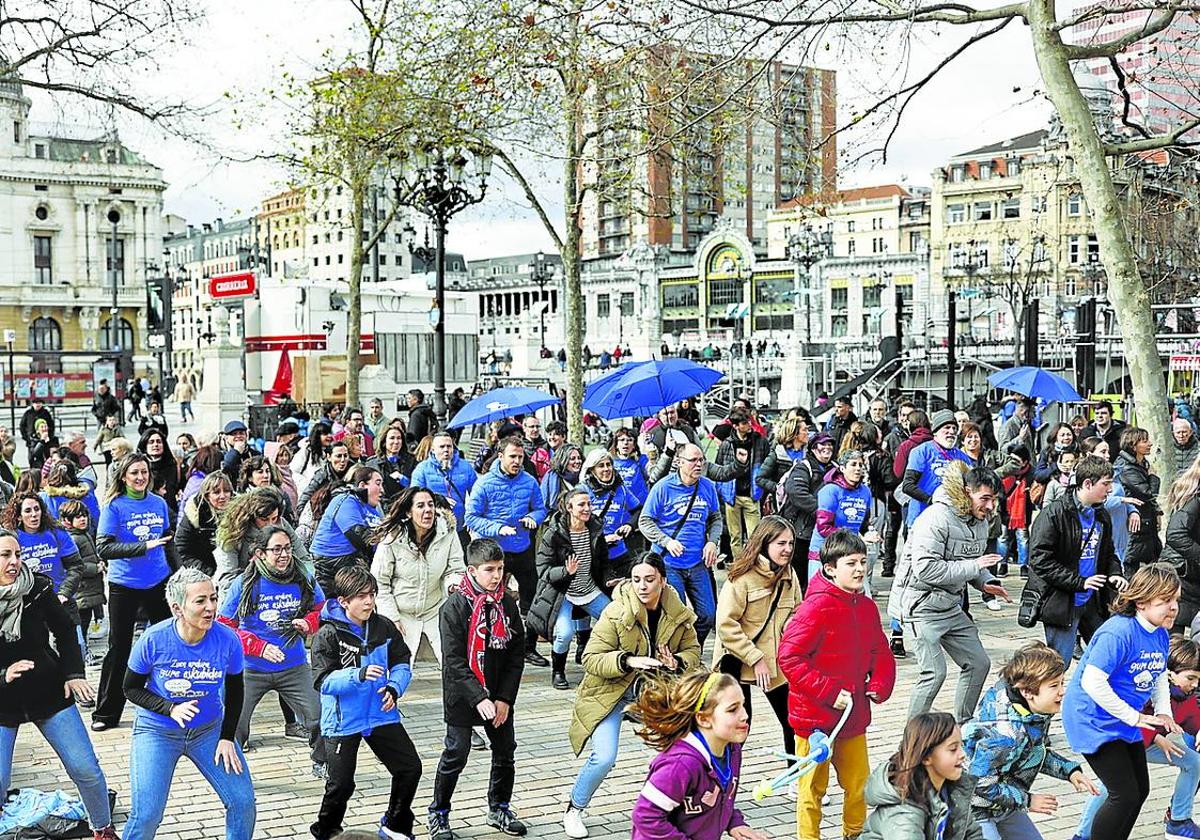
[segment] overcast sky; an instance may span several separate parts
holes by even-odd
[[[185,95],[195,103],[213,104],[216,115],[204,124],[216,144],[230,153],[243,154],[285,141],[279,123],[265,116],[239,132],[234,126],[231,102],[260,98],[255,92],[271,87],[284,68],[303,77],[319,62],[324,50],[348,45],[346,0],[258,0],[249,4],[211,0],[207,23],[186,48],[163,58],[162,71],[144,82],[153,90]],[[839,172],[840,187],[899,181],[921,186],[930,184],[930,172],[951,155],[1044,126],[1049,108],[1037,92],[1038,80],[1024,27],[1014,23],[1006,31],[971,49],[914,100],[895,137],[887,165],[859,166]],[[165,208],[195,223],[244,215],[286,184],[287,173],[265,163],[223,163],[207,150],[131,122],[122,122],[122,139],[162,168],[169,183]],[[497,184],[492,198],[452,222],[448,247],[473,259],[549,248],[550,242],[540,224],[509,185]],[[844,119],[882,83],[898,85],[899,72],[889,79],[870,58],[849,54],[844,43],[818,51],[817,65],[839,68],[838,95]],[[963,36],[949,26],[943,31],[925,30],[910,51],[910,79]],[[73,114],[58,115],[52,104],[37,100],[32,120],[72,119]],[[840,145],[852,156],[877,139],[857,133]],[[894,64],[896,56],[884,56],[884,64]]]

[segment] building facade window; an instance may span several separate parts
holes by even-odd
[[[1077,217],[1083,215],[1084,211],[1084,202],[1082,194],[1070,194],[1067,200],[1067,215]]]
[[[979,165],[979,180],[987,180],[991,178],[992,174],[992,164],[989,162],[981,162]]]
[[[974,202],[973,215],[975,221],[990,221],[994,219],[994,203],[990,202]]]
[[[848,333],[848,316],[844,315],[834,315],[831,321],[831,337],[836,338],[845,337]]]
[[[694,284],[670,284],[662,286],[662,308],[673,308],[696,307],[699,303],[698,285]]]
[[[35,282],[43,285],[52,283],[52,236],[34,236],[34,262]]]
[[[949,223],[954,224],[965,223],[967,220],[967,208],[965,204],[960,203],[946,205],[947,219]]]
[[[62,351],[62,339],[60,326],[55,319],[48,317],[39,317],[32,322],[29,328],[28,345],[30,350],[41,351]]]
[[[622,292],[620,296],[620,313],[623,317],[634,316],[634,292]]]
[[[831,309],[835,311],[844,310],[848,307],[848,288],[835,288],[831,290]]]
[[[114,242],[112,237],[106,237],[106,277],[111,278],[115,274],[117,284],[124,285],[125,279],[124,240],[118,237]]]
[[[1002,208],[1001,215],[1004,220],[1014,220],[1020,218],[1020,198],[1011,198],[1005,200],[1002,204]]]
[[[735,279],[728,280],[718,280],[709,282],[709,305],[724,305],[743,302],[743,284],[741,280]]]
[[[597,318],[609,318],[611,314],[611,304],[610,295],[606,294],[600,294],[596,296],[597,310]]]
[[[1010,177],[1014,177],[1019,175],[1021,171],[1021,162],[1019,158],[1014,157],[1007,159],[1007,175]]]
[[[131,351],[135,349],[134,342],[134,333],[132,325],[126,318],[119,319],[117,326],[117,345],[113,347],[111,317],[103,321],[101,342],[103,348],[112,351]]]

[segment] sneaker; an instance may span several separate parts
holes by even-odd
[[[450,828],[449,812],[435,811],[432,810],[428,812],[427,825],[428,835],[431,840],[459,840],[458,835]]]
[[[311,769],[311,773],[314,778],[321,779],[328,779],[328,773],[327,768],[324,763],[314,762]]]
[[[413,840],[413,835],[407,834],[390,829],[381,823],[378,834],[379,837],[385,840]]]
[[[90,725],[90,729],[95,732],[101,732],[115,727],[117,724],[98,719],[93,719]]]
[[[584,811],[569,803],[563,818],[563,825],[564,831],[569,838],[587,838],[589,834],[588,830],[583,820]]]
[[[894,657],[898,659],[906,658],[907,654],[902,636],[893,635],[890,639],[890,649]]]
[[[1200,828],[1194,823],[1192,819],[1178,820],[1168,819],[1165,820],[1165,836],[1166,840],[1197,840],[1200,836]]]
[[[1003,610],[1003,606],[999,598],[993,598],[985,602],[985,606],[992,612],[1000,612]]]
[[[93,832],[93,840],[120,840],[120,838],[116,831],[114,826],[110,825],[106,827]]]
[[[1075,661],[1081,659],[1083,652],[1082,642],[1077,637],[1073,649],[1072,657]]]
[[[472,749],[487,750],[489,749],[489,741],[477,730],[473,728],[471,735],[471,745]]]
[[[307,743],[309,739],[309,731],[305,726],[297,722],[293,722],[285,725],[284,734],[285,738],[296,740],[301,740]]]
[[[513,836],[524,836],[527,832],[526,826],[506,804],[490,809],[487,818],[487,824],[505,834]]]

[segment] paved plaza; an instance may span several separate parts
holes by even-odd
[[[567,733],[574,693],[551,689],[548,669],[528,668],[516,708],[518,742],[515,808],[529,825],[531,837],[564,837],[559,821],[568,790],[582,761],[570,753]],[[267,695],[256,715],[249,760],[258,800],[257,838],[309,837],[307,828],[317,811],[323,783],[310,776],[305,745],[282,738],[282,720],[274,695]],[[754,727],[748,742],[739,802],[751,825],[779,838],[795,836],[794,800],[780,794],[756,804],[749,793],[753,786],[780,770],[780,762],[765,753],[781,747],[779,728],[761,695],[756,695]],[[617,765],[588,810],[587,821],[593,837],[629,837],[629,816],[652,754],[625,725]],[[439,671],[426,649],[418,661],[412,686],[402,702],[408,729],[426,766],[415,808],[422,823],[443,734]],[[220,840],[224,837],[222,809],[215,795],[185,759],[177,774],[159,840]],[[455,796],[454,826],[463,837],[500,836],[485,824],[488,753],[474,753]],[[898,662],[898,684],[891,700],[875,710],[869,739],[873,766],[897,747],[916,670],[912,657]],[[22,727],[15,752],[13,786],[60,787],[69,781],[53,753],[33,726]],[[122,826],[129,807],[128,754],[133,709],[128,707],[122,728],[92,735],[110,786],[118,792],[116,824]],[[366,829],[377,823],[386,802],[388,783],[382,768],[365,746],[360,753],[358,790],[351,804],[346,826]],[[978,605],[974,611],[993,661],[993,676],[1002,658],[1037,632],[1017,627],[1015,604],[996,614]],[[1034,818],[1047,840],[1068,840],[1086,798],[1062,782],[1046,779],[1035,790],[1058,795],[1058,815]],[[1173,769],[1151,767],[1152,793],[1133,838],[1162,838],[1162,820],[1176,775]],[[821,838],[840,838],[840,792],[831,784],[832,802],[827,808]],[[956,673],[953,664],[936,708],[950,709]],[[574,686],[583,673],[571,660],[568,672]],[[1056,743],[1066,749],[1060,726],[1055,724]],[[1020,591],[1016,575],[1008,577],[1010,590]],[[93,669],[89,676],[95,685],[99,673]]]

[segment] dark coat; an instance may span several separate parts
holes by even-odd
[[[74,699],[63,695],[66,680],[85,677],[82,654],[77,638],[77,626],[58,599],[51,578],[35,573],[33,587],[24,599],[19,639],[13,643],[0,638],[0,674],[18,660],[31,660],[36,666],[9,684],[0,677],[0,726],[15,727],[23,723],[45,720],[73,705]],[[52,634],[54,639],[53,647],[50,640]]]
[[[73,599],[78,608],[89,608],[106,603],[104,576],[100,567],[101,561],[94,542],[87,530],[77,531],[68,527],[67,531],[71,536],[76,546],[80,563],[79,575],[73,586],[68,586],[71,582],[65,578],[59,593]]]
[[[1120,452],[1120,436],[1126,425],[1123,421],[1114,419],[1111,424],[1107,433],[1101,435],[1094,424],[1086,427],[1078,437],[1079,440],[1085,440],[1090,437],[1101,437],[1108,443],[1111,461],[1115,462]]]
[[[36,421],[41,419],[46,421],[51,438],[55,438],[55,423],[52,415],[48,408],[44,407],[39,410],[31,406],[26,409],[21,418],[19,430],[22,438],[30,447],[38,440],[35,430]]]
[[[215,538],[217,527],[217,519],[210,505],[197,494],[188,499],[178,520],[174,543],[180,566],[198,568],[210,576],[215,574],[217,566],[215,555]]]
[[[115,415],[120,416],[121,412],[121,408],[120,404],[110,390],[105,394],[96,393],[91,411],[98,423],[102,425],[107,417]]]
[[[1083,534],[1079,516],[1080,510],[1075,492],[1067,492],[1046,506],[1034,521],[1030,533],[1028,547],[1028,581],[1021,599],[1041,598],[1040,619],[1044,624],[1056,627],[1069,627],[1075,611],[1074,595],[1083,591],[1085,578],[1078,572]],[[1101,505],[1095,508],[1096,526],[1101,528],[1101,539],[1097,561],[1097,574],[1120,575],[1123,570],[1115,552],[1112,536],[1113,527],[1110,515]],[[1103,613],[1107,612],[1106,600],[1113,590],[1107,588],[1092,593]]]
[[[565,601],[565,595],[572,579],[565,569],[566,562],[574,553],[566,517],[556,512],[548,521],[537,550],[538,586],[526,619],[528,630],[544,638],[551,637],[555,620]],[[591,546],[591,576],[598,589],[604,592],[608,565],[608,545],[604,538],[603,523],[594,515],[587,523]]]
[[[414,447],[427,436],[438,430],[438,422],[432,407],[427,404],[422,403],[410,410],[406,430],[406,440],[408,444]]]
[[[1142,505],[1135,507],[1141,518],[1141,526],[1138,532],[1131,532],[1125,559],[1127,567],[1131,570],[1158,560],[1161,553],[1162,546],[1158,535],[1160,514],[1157,498],[1161,487],[1161,478],[1150,473],[1147,462],[1139,462],[1127,452],[1121,452],[1116,461],[1115,468],[1127,496],[1140,500]]]
[[[1200,604],[1200,494],[1189,500],[1182,508],[1172,513],[1168,521],[1165,544],[1162,552],[1161,559],[1174,565],[1181,579],[1182,589],[1182,600],[1192,604]]]
[[[383,506],[385,510],[392,503],[409,484],[413,471],[417,465],[415,457],[408,451],[402,448],[395,466],[381,453],[366,461],[365,465],[379,471],[383,479]],[[403,481],[396,477],[395,472],[403,477]]]
[[[515,702],[524,668],[525,632],[517,602],[510,593],[504,596],[503,604],[509,628],[509,638],[504,648],[497,648],[485,643],[483,671],[488,688],[484,689],[472,671],[467,660],[467,641],[473,604],[463,595],[456,592],[449,596],[440,609],[439,626],[443,654],[442,675],[444,720],[450,726],[480,726],[484,723],[475,706],[483,699],[501,700],[512,706]]]
[[[810,541],[815,525],[815,515],[818,505],[817,495],[822,484],[825,473],[832,465],[822,465],[810,451],[802,460],[797,461],[783,480],[786,500],[778,513],[793,522],[798,541]]]

